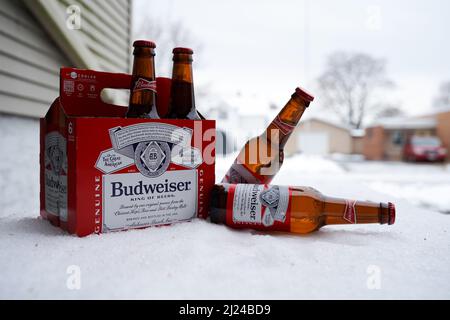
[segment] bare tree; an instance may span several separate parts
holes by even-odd
[[[434,101],[434,106],[438,108],[446,107],[446,108],[450,107],[450,81],[446,81],[448,82],[445,82],[440,85],[439,92],[437,96]]]
[[[168,21],[160,18],[150,17],[148,19],[142,20],[135,33],[135,38],[141,38],[150,39],[156,42],[157,46],[157,54],[155,58],[159,72],[158,73],[166,75],[170,75],[172,67],[172,48],[181,46],[184,47],[189,47],[193,49],[197,58],[203,47],[201,43],[199,43],[188,28],[180,21]],[[200,59],[196,58],[196,65],[198,68],[198,62]]]
[[[383,105],[383,106],[380,111],[376,114],[376,118],[387,118],[404,116],[405,114],[403,110],[397,106],[393,105]]]
[[[324,107],[328,108],[337,114],[343,122],[353,128],[360,129],[368,115],[373,115],[388,107],[383,104],[382,99],[377,98],[377,90],[390,87],[394,84],[387,79],[385,69],[386,62],[382,59],[374,58],[366,54],[358,53],[355,54],[342,52],[335,52],[329,56],[328,62],[325,72],[319,77],[318,82]]]

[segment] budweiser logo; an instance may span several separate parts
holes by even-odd
[[[273,124],[281,130],[284,135],[286,135],[292,132],[295,128],[295,126],[283,122],[279,116],[276,116],[278,117],[274,120]]]
[[[156,81],[149,81],[142,78],[139,78],[136,82],[134,87],[134,91],[147,90],[153,91],[156,92]]]
[[[355,205],[356,207],[356,201],[354,200],[346,200],[346,205],[343,218],[347,221],[353,224],[356,224],[356,210]]]
[[[173,192],[181,192],[188,191],[192,190],[192,181],[171,182],[167,179],[162,183],[146,184],[145,185],[143,181],[139,181],[136,185],[125,185],[121,182],[111,182],[112,191],[111,192],[111,197],[134,196],[153,194],[157,193],[157,194]]]

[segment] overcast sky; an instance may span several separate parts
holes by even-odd
[[[401,104],[402,108],[413,115],[431,110],[431,104],[441,82],[450,79],[450,1],[439,0],[379,0],[375,1],[353,0],[282,0],[278,1],[246,0],[209,1],[205,0],[172,0],[159,1],[136,0],[135,23],[140,24],[142,18],[161,17],[167,21],[181,21],[204,47],[197,59],[201,60],[195,70],[196,85],[210,84],[211,92],[231,101],[238,91],[244,96],[253,97],[256,103],[244,107],[257,110],[260,101],[271,101],[279,105],[284,104],[297,85],[303,86],[314,93],[315,81],[324,68],[327,56],[337,50],[366,53],[387,60],[387,73],[398,87],[387,95],[386,100]],[[320,95],[316,101],[320,104]],[[191,45],[179,43],[184,46]]]

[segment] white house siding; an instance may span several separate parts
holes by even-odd
[[[58,75],[60,66],[70,64],[61,51],[51,40],[21,1],[0,0],[0,112],[32,116],[43,115],[52,101],[57,97],[59,84]]]
[[[80,37],[84,45],[89,51],[97,62],[99,70],[114,72],[128,72],[130,67],[131,21],[131,1],[127,0],[45,0],[48,1],[58,1],[61,14],[65,17],[67,8],[71,5],[77,5],[81,10],[81,29],[69,31]]]
[[[321,154],[332,153],[352,154],[353,144],[350,132],[350,130],[319,119],[308,119],[300,122],[299,126],[294,131],[291,137],[285,147],[285,155],[288,156],[300,152]]]
[[[0,113],[14,114],[35,117],[44,115],[52,101],[58,96],[59,84],[59,70],[61,66],[72,66],[82,68],[93,68],[104,71],[117,72],[128,72],[130,64],[131,20],[131,0],[13,0],[0,0]],[[73,3],[81,8],[81,30],[69,30],[66,26],[66,8]],[[69,43],[59,41],[59,34],[63,34],[69,39]],[[46,23],[53,19],[55,24]]]

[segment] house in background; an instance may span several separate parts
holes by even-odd
[[[393,118],[380,121],[371,126],[366,129],[366,134],[364,140],[364,155],[367,160],[401,160],[403,148],[408,137],[413,135],[422,136],[435,136],[439,137],[445,147],[450,151],[450,111],[444,111],[436,114],[421,117],[401,118]]]
[[[0,113],[37,117],[43,116],[53,101],[58,96],[59,86],[59,71],[61,66],[67,66],[113,72],[129,72],[130,66],[131,20],[132,0],[93,0],[89,1],[77,0],[0,0]],[[79,13],[80,28],[71,28],[69,20]],[[108,97],[114,102],[121,98],[119,93],[117,97]]]
[[[216,153],[225,155],[241,149],[244,144],[250,139],[263,133],[268,124],[268,119],[265,115],[259,114],[247,114],[239,112],[239,108],[233,107],[226,102],[220,101],[215,106],[210,108],[205,114],[207,118],[217,120],[216,124],[217,128],[216,149]]]
[[[327,120],[316,118],[309,118],[311,119],[302,120],[292,134],[292,135],[285,147],[285,155],[288,156],[298,153],[321,155],[326,155],[335,153],[346,154],[353,154],[361,152],[361,132],[352,130],[345,126]]]

